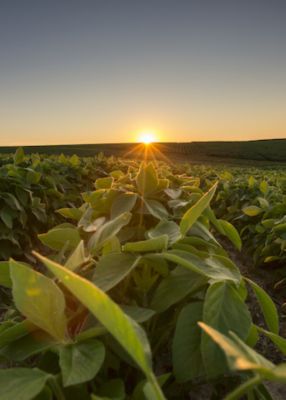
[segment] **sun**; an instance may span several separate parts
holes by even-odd
[[[146,145],[148,145],[156,141],[156,135],[155,131],[151,130],[147,130],[149,131],[143,131],[139,133],[138,138],[138,142],[143,143]]]

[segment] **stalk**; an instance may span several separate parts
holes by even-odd
[[[66,400],[66,399],[62,390],[56,378],[53,377],[53,378],[49,380],[49,384],[54,394],[56,399],[59,400]]]
[[[151,386],[152,386],[153,392],[155,396],[154,399],[159,400],[166,400],[166,399],[156,378],[152,373],[148,378],[148,380]]]

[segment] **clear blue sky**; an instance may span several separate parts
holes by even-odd
[[[241,0],[237,1],[201,0],[129,0],[1,0],[0,8],[0,145],[115,142],[135,141],[140,130],[153,129],[157,131],[158,139],[166,141],[223,140],[286,137],[286,0]]]

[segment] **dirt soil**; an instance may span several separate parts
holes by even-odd
[[[250,257],[245,254],[241,253],[235,249],[229,243],[225,242],[223,244],[224,248],[228,251],[229,255],[239,268],[242,275],[250,279],[256,283],[261,287],[269,294],[276,305],[279,314],[280,322],[280,335],[286,339],[286,319],[285,308],[283,309],[283,305],[285,301],[285,295],[282,290],[275,290],[274,286],[277,281],[277,276],[273,275],[273,270],[269,271],[254,266]],[[286,358],[269,339],[261,335],[260,338],[255,348],[258,352],[275,364],[286,363]],[[250,289],[249,294],[247,299],[247,303],[253,318],[254,323],[267,329],[265,325],[264,319],[254,293]],[[274,400],[286,400],[286,384],[271,382],[267,382],[266,385]]]

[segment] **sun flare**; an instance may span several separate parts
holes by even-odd
[[[156,141],[156,133],[153,131],[143,131],[139,133],[138,138],[138,142],[143,143],[146,145],[148,145]]]

